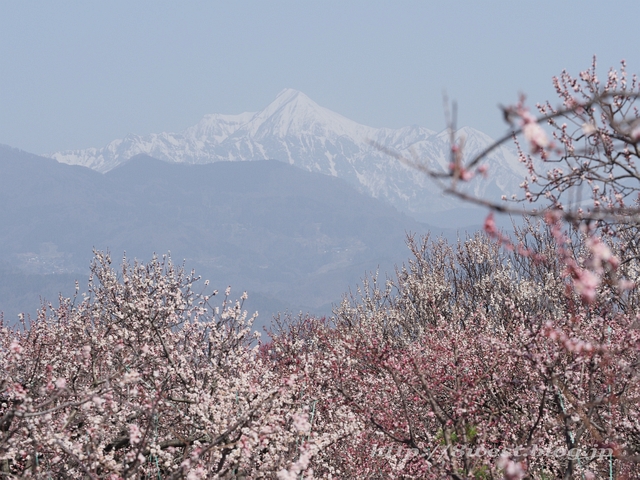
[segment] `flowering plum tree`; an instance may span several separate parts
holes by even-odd
[[[119,274],[111,268],[109,256],[96,252],[88,294],[81,298],[61,300],[60,307],[41,310],[37,318],[21,330],[2,328],[0,342],[0,476],[11,478],[233,478],[297,474],[304,470],[317,447],[300,425],[308,415],[297,400],[296,378],[279,376],[265,364],[251,345],[253,318],[248,318],[240,302],[231,302],[228,289],[219,307],[211,306],[212,295],[194,293],[191,286],[197,278],[173,267],[169,259],[154,258],[148,265],[124,263]]]

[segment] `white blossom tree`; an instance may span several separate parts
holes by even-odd
[[[110,256],[96,252],[88,294],[74,299],[61,299],[60,306],[41,309],[37,318],[18,329],[3,327],[0,336],[0,477],[13,478],[210,478],[273,477],[279,472],[284,479],[304,471],[323,440],[322,435],[311,437],[307,433],[308,406],[300,404],[295,376],[281,376],[259,357],[252,328],[253,319],[242,308],[242,302],[232,302],[228,288],[218,306],[212,304],[217,292],[195,294],[192,287],[197,278],[173,267],[169,258],[154,258],[150,263],[130,265],[125,260],[119,273],[111,268]]]

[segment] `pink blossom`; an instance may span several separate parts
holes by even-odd
[[[310,430],[311,426],[308,420],[308,415],[304,414],[293,414],[293,425],[296,431],[300,433],[306,433]]]
[[[520,462],[516,462],[504,456],[501,456],[498,462],[498,466],[504,470],[504,476],[505,480],[519,480],[525,477],[526,473],[521,463]]]
[[[523,105],[519,105],[517,109],[521,119],[522,131],[526,139],[529,143],[533,152],[535,153],[539,153],[550,145],[550,142],[546,133],[539,124],[536,119]]]
[[[17,340],[13,339],[9,347],[9,350],[13,353],[18,355],[22,353],[24,349],[23,348]]]
[[[190,470],[186,477],[187,480],[201,480],[207,478],[207,476],[206,472],[203,467],[198,467],[195,469]]]
[[[128,428],[129,428],[129,438],[131,443],[135,445],[136,444],[140,442],[142,437],[142,433],[139,428],[138,425],[134,424],[130,424]]]
[[[450,163],[449,166],[450,171],[457,175],[460,180],[464,181],[468,181],[472,179],[474,175],[473,174],[473,173],[461,166],[455,163]]]
[[[602,268],[603,261],[607,263],[615,270],[619,264],[619,260],[613,255],[610,249],[600,238],[594,237],[590,237],[585,241],[592,254],[594,266],[599,269]]]
[[[532,149],[535,153],[539,152],[550,145],[547,135],[537,122],[530,122],[524,124],[522,128],[525,138],[529,142]]]
[[[635,141],[639,141],[640,139],[640,122],[636,122],[636,124],[632,130],[631,131],[631,138]]]
[[[574,287],[576,291],[586,303],[592,303],[596,298],[596,291],[600,283],[600,276],[586,269],[581,269],[577,272],[577,276],[574,280]]]
[[[492,236],[494,236],[498,234],[498,230],[495,221],[493,213],[491,213],[486,217],[483,228],[486,233]]]
[[[582,130],[584,134],[588,136],[591,135],[597,131],[597,129],[594,124],[590,123],[584,123],[582,126]]]
[[[307,469],[310,461],[312,457],[312,452],[308,449],[304,449],[299,458],[296,462],[294,462],[288,470],[282,470],[277,473],[277,477],[281,480],[295,480],[301,472]]]
[[[277,472],[277,478],[280,480],[297,480],[298,476],[295,472],[284,469],[283,469]]]

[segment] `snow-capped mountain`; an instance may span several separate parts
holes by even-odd
[[[197,124],[180,133],[164,133],[141,136],[133,135],[111,142],[103,148],[59,152],[47,155],[63,163],[82,165],[104,173],[134,156],[143,153],[165,161],[197,164],[224,161],[239,161],[276,159],[307,170],[341,178],[374,196],[384,198],[400,209],[426,221],[459,205],[450,198],[440,195],[438,188],[422,173],[405,165],[371,145],[372,141],[409,158],[417,158],[431,168],[447,170],[449,162],[449,136],[447,131],[438,133],[417,125],[397,129],[368,127],[357,123],[317,104],[304,94],[292,89],[284,89],[264,110],[233,115],[208,114]],[[487,160],[490,175],[488,181],[473,180],[467,187],[477,195],[494,197],[515,192],[524,172],[513,151],[499,147]],[[466,127],[457,132],[458,137],[465,136],[465,156],[470,157],[492,142],[490,137],[472,128]]]

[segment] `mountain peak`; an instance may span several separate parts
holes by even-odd
[[[270,118],[277,117],[281,120],[285,118],[290,118],[294,116],[308,116],[310,115],[317,116],[325,109],[316,103],[303,93],[293,89],[288,88],[281,91],[271,103],[264,109],[256,114],[252,120],[252,123],[262,122]]]
[[[278,103],[283,104],[288,103],[292,101],[300,101],[315,104],[309,97],[302,92],[291,88],[285,88],[278,93],[273,103]]]
[[[258,139],[270,136],[282,138],[287,136],[310,135],[321,137],[334,137],[346,135],[352,137],[365,137],[372,128],[363,126],[332,111],[319,105],[306,95],[298,90],[287,88],[279,93],[271,104],[254,116],[243,131]]]

